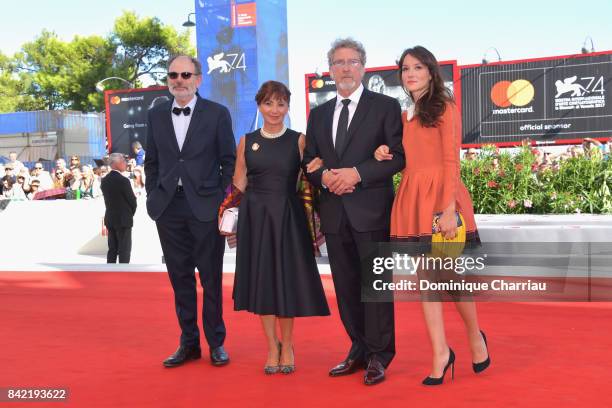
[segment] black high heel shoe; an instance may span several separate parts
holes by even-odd
[[[455,354],[449,346],[449,358],[447,363],[444,368],[442,376],[437,378],[427,376],[423,381],[422,384],[427,385],[439,385],[443,384],[444,377],[447,370],[452,365],[451,372],[451,379],[454,379],[454,372]]]
[[[481,330],[480,332],[482,336],[485,343],[485,346],[487,350],[487,358],[485,361],[478,363],[472,363],[473,370],[475,373],[479,373],[483,371],[487,368],[488,368],[491,362],[489,353],[488,349],[487,340],[484,332]]]

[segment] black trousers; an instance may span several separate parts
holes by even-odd
[[[218,231],[217,221],[201,222],[193,214],[184,193],[177,192],[165,211],[156,223],[170,281],[174,292],[176,313],[181,330],[180,343],[186,346],[195,346],[200,344],[200,334],[197,324],[198,319],[195,268],[197,267],[204,294],[202,310],[203,328],[209,347],[213,348],[223,345],[227,333],[222,316],[222,268],[224,249],[224,240]]]
[[[348,358],[368,360],[374,357],[387,368],[395,355],[394,302],[370,302],[366,303],[361,301],[361,284],[362,274],[360,260],[369,257],[368,252],[359,245],[375,242],[389,242],[389,229],[367,232],[359,232],[352,228],[345,213],[343,213],[338,234],[325,234],[327,248],[340,316],[346,331],[352,343]]]
[[[132,243],[131,234],[132,227],[124,228],[115,228],[107,227],[108,235],[108,242],[107,263],[117,263],[117,256],[119,259],[119,263],[129,263],[130,259]]]

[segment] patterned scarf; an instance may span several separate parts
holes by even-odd
[[[314,202],[315,196],[318,192],[313,187],[311,183],[307,180],[305,175],[302,172],[300,179],[299,196],[303,203],[310,235],[313,247],[313,250],[315,257],[321,257],[320,248],[325,241],[324,236],[320,230],[320,219],[315,209]]]

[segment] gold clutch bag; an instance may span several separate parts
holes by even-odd
[[[462,253],[465,246],[466,238],[466,230],[464,218],[459,212],[456,212],[457,222],[457,229],[455,238],[451,239],[446,239],[440,231],[439,233],[439,220],[442,214],[441,212],[434,215],[432,223],[432,254],[439,256],[456,258]]]

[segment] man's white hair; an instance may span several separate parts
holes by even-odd
[[[110,165],[114,169],[117,164],[125,161],[125,158],[123,154],[122,153],[114,152],[116,153],[111,153],[109,157]]]
[[[359,54],[361,64],[365,67],[366,61],[366,52],[364,47],[361,42],[357,41],[350,37],[345,38],[337,38],[331,45],[331,47],[327,54],[329,68],[333,63],[333,58],[336,51],[341,48],[347,48],[352,49]]]

